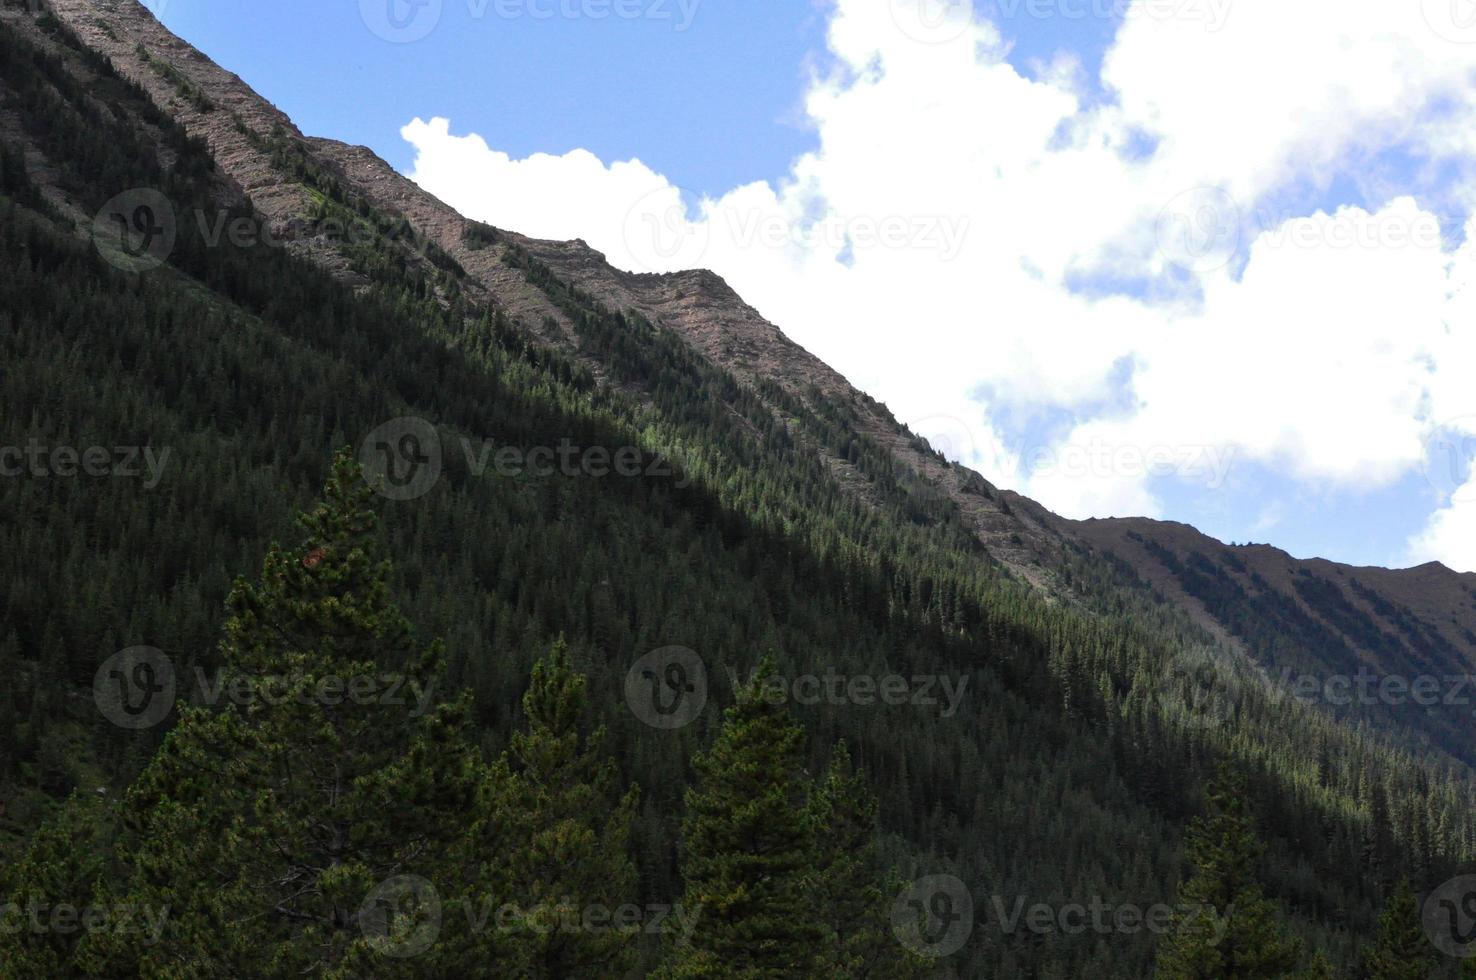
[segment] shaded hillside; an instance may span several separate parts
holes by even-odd
[[[157,747],[163,731],[123,732],[100,719],[89,695],[98,666],[127,645],[155,645],[186,666],[215,667],[224,595],[322,484],[331,453],[404,416],[421,420],[442,450],[440,479],[414,500],[384,501],[385,532],[411,619],[447,642],[446,689],[470,691],[478,736],[489,751],[507,744],[532,659],[560,634],[567,638],[626,779],[644,792],[632,842],[643,902],[679,894],[675,846],[692,755],[714,737],[716,709],[676,733],[647,726],[626,703],[626,675],[643,655],[676,643],[696,651],[711,672],[713,705],[731,702],[727,669],[743,675],[769,651],[787,676],[943,677],[968,695],[947,715],[930,705],[797,704],[813,771],[844,737],[880,800],[887,854],[908,877],[955,872],[980,900],[1169,902],[1181,873],[1180,835],[1212,767],[1229,758],[1247,770],[1270,853],[1262,870],[1271,894],[1298,930],[1351,963],[1351,932],[1370,924],[1392,868],[1413,868],[1434,880],[1476,859],[1476,784],[1450,755],[1338,723],[1313,707],[1283,703],[1239,669],[1241,661],[1123,565],[1095,554],[1040,509],[938,459],[868,399],[761,321],[710,273],[631,278],[577,245],[544,244],[463,220],[363,151],[305,138],[239,81],[167,33],[137,3],[67,0],[52,21],[11,3],[0,10],[0,262],[0,407],[6,444],[149,446],[173,453],[158,482],[28,478],[0,480],[0,510],[14,521],[16,545],[0,556],[4,588],[0,667],[21,681],[0,695],[0,777],[8,855],[74,790],[114,801]],[[961,976],[1080,975],[1141,977],[1152,959],[1151,935],[1021,934],[988,922],[950,966]],[[175,241],[156,267],[139,273],[95,241],[96,217],[117,194],[160,193],[175,216]],[[563,444],[638,454],[634,474],[490,472],[477,465],[488,445],[526,454]],[[219,220],[270,229],[285,247],[210,237]],[[1205,725],[1204,698],[1234,706]]]

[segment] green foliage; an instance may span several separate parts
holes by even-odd
[[[550,348],[510,311],[471,305],[458,267],[344,187],[303,141],[279,132],[243,136],[314,203],[304,231],[353,220],[374,231],[342,256],[365,279],[347,286],[281,248],[210,245],[190,218],[234,197],[206,149],[59,25],[29,32],[0,20],[0,74],[7,120],[0,233],[0,427],[6,445],[148,446],[174,454],[158,483],[27,476],[0,478],[0,511],[15,518],[0,558],[0,667],[18,680],[0,693],[0,853],[21,854],[46,812],[28,801],[134,788],[120,854],[137,847],[140,824],[180,847],[142,849],[112,889],[196,903],[173,933],[180,949],[257,965],[276,939],[310,931],[335,970],[371,954],[335,916],[389,866],[424,868],[447,902],[552,904],[563,887],[580,903],[625,891],[620,851],[636,866],[635,903],[671,903],[681,888],[676,850],[692,756],[714,742],[716,713],[658,739],[628,712],[621,693],[626,668],[643,653],[674,642],[694,646],[712,667],[751,665],[754,650],[774,650],[784,672],[947,676],[969,682],[960,713],[825,704],[795,709],[808,736],[767,779],[804,799],[803,768],[821,770],[842,738],[864,765],[893,863],[953,867],[977,892],[1143,904],[1168,900],[1180,868],[1179,833],[1216,758],[1231,756],[1246,771],[1269,852],[1259,871],[1266,890],[1342,968],[1352,963],[1348,930],[1371,933],[1381,886],[1362,860],[1441,873],[1475,857],[1471,774],[1442,755],[1403,748],[1203,670],[1166,684],[1181,649],[1206,637],[1153,605],[1124,570],[1087,552],[1062,554],[1075,604],[1048,602],[1001,571],[952,502],[865,432],[855,405],[817,389],[797,394],[717,368],[672,331],[600,305],[504,240],[484,243],[559,308],[574,329],[572,350]],[[184,709],[161,752],[162,732],[124,733],[100,720],[87,695],[99,662],[140,642],[167,650],[182,673],[290,658],[434,673],[441,692],[470,700],[414,727],[319,729],[294,711]],[[312,570],[300,564],[319,545],[269,549],[326,479],[330,452],[401,414],[431,420],[445,448],[442,479],[423,499],[388,510],[381,537],[396,565],[381,577],[368,546],[330,549]],[[117,272],[26,189],[13,132],[82,215],[128,188],[158,188],[183,218],[170,264],[145,276]],[[962,975],[1142,978],[1152,966],[1149,936],[985,936],[982,929],[956,963]],[[222,929],[245,909],[277,908],[270,855],[248,852],[269,831],[323,857],[304,814],[364,823],[342,874],[284,908],[316,919],[271,913],[234,940]],[[637,448],[644,475],[630,478],[499,476],[474,470],[462,444]],[[527,964],[540,954],[515,931],[470,929],[453,913],[436,948],[449,973]],[[326,810],[281,743],[286,734],[387,767]],[[535,709],[523,704],[531,664],[562,635],[585,676],[579,748],[568,750],[573,689],[547,667]],[[382,603],[385,581],[421,629],[447,639],[443,668],[396,645],[404,623]],[[372,802],[389,815],[426,808],[428,857],[398,855]],[[578,855],[610,870],[608,892],[587,876],[520,871],[506,855]],[[866,877],[803,833],[805,885]],[[433,841],[442,795],[473,794],[473,822],[443,848]],[[870,901],[782,923],[778,938],[850,920]],[[1206,726],[1189,713],[1200,686],[1232,697],[1233,710]],[[734,855],[684,872],[720,884],[760,865]],[[235,591],[233,640],[217,650],[236,571],[261,566],[263,581]],[[272,643],[262,630],[277,620],[323,637],[314,649]],[[467,739],[496,762],[467,761],[469,787],[442,779]],[[593,734],[602,724],[618,779],[602,783]],[[859,801],[838,788],[836,826],[860,827]],[[370,598],[325,606],[331,577]],[[349,517],[306,533],[358,540]],[[625,787],[641,792],[623,847]],[[716,845],[723,815],[703,803]],[[514,798],[548,817],[528,823]],[[738,780],[720,765],[715,788]]]
[[[1263,895],[1257,875],[1264,851],[1247,806],[1245,781],[1229,767],[1224,767],[1207,793],[1208,814],[1191,822],[1185,850],[1193,871],[1179,890],[1180,913],[1176,917],[1173,932],[1159,951],[1155,974],[1161,980],[1249,980],[1282,977],[1294,970],[1301,955],[1300,944],[1286,936],[1275,905]]]
[[[174,910],[161,943],[150,947],[104,935],[83,956],[93,970],[161,975],[351,975],[374,951],[376,940],[360,922],[360,906],[381,882],[407,874],[433,881],[448,876],[448,855],[473,801],[477,763],[466,735],[465,703],[432,706],[425,695],[434,688],[441,653],[438,645],[417,650],[407,622],[389,597],[389,563],[382,558],[368,488],[351,457],[338,456],[322,504],[303,515],[300,545],[269,550],[259,584],[239,581],[233,591],[223,645],[223,689],[234,691],[230,708],[189,710],[128,796],[128,904]]]
[[[725,712],[724,723],[711,749],[694,760],[698,783],[687,793],[687,815],[683,825],[684,909],[696,919],[696,929],[675,949],[665,977],[800,978],[815,975],[817,945],[824,936],[806,885],[812,866],[812,828],[806,819],[807,781],[803,773],[803,733],[767,693],[775,672],[773,658],[765,658],[751,683],[740,693],[738,703]]]
[[[14,866],[0,869],[0,873],[0,977],[6,978],[59,977],[68,973],[79,942],[87,935],[82,926],[87,910],[110,911],[104,899],[110,872],[111,823],[103,805],[96,800],[74,795],[61,807],[51,821],[32,837],[24,854]]]
[[[876,801],[868,787],[865,774],[854,768],[844,741],[836,746],[829,767],[811,795],[809,811],[814,847],[810,884],[811,906],[824,931],[813,971],[816,977],[901,980],[926,975],[927,962],[911,954],[894,936],[890,915],[892,901],[904,888],[896,877],[879,878],[880,861]]]
[[[525,976],[550,980],[606,977],[620,974],[632,962],[638,931],[610,926],[603,916],[634,904],[637,894],[635,869],[629,857],[629,828],[638,797],[636,790],[620,795],[618,771],[603,750],[604,728],[582,735],[587,707],[586,679],[572,669],[566,644],[560,638],[548,656],[534,665],[530,687],[523,700],[527,728],[514,734],[508,760],[513,775],[506,795],[520,839],[502,855],[520,889],[514,901],[530,947]]]
[[[1435,951],[1423,926],[1419,904],[1407,879],[1402,879],[1387,903],[1379,921],[1379,929],[1374,944],[1367,954],[1366,980],[1426,980],[1438,969]]]

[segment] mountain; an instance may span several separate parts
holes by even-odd
[[[338,446],[360,446],[391,418],[421,419],[441,449],[441,479],[416,500],[387,502],[386,531],[411,619],[448,642],[447,684],[470,693],[488,751],[506,746],[535,653],[562,633],[585,673],[625,777],[644,791],[632,843],[645,901],[680,893],[675,843],[693,755],[715,735],[715,712],[676,733],[657,733],[626,709],[625,676],[639,657],[675,643],[699,651],[717,701],[769,651],[786,675],[942,677],[969,693],[956,712],[798,703],[813,772],[844,738],[880,800],[887,855],[908,878],[948,872],[967,882],[981,911],[973,942],[948,963],[962,976],[1145,976],[1154,937],[1013,929],[989,916],[990,901],[1168,903],[1183,866],[1181,835],[1217,762],[1229,758],[1248,771],[1269,854],[1261,873],[1294,930],[1349,967],[1396,870],[1433,885],[1476,860],[1471,712],[1289,695],[1285,675],[1465,676],[1476,653],[1476,578],[1433,566],[1398,572],[1296,560],[1269,547],[1229,547],[1181,526],[1142,520],[1069,522],[949,461],[753,310],[712,272],[630,275],[581,242],[542,242],[463,218],[364,149],[306,136],[243,82],[170,33],[136,0],[55,0],[42,11],[8,0],[0,10],[1,259],[13,274],[0,287],[5,443],[171,449],[174,462],[154,485],[32,477],[0,482],[0,505],[21,518],[17,545],[0,559],[5,591],[0,667],[21,681],[0,699],[0,829],[18,849],[75,789],[116,800],[159,746],[163,731],[120,732],[99,719],[87,694],[101,663],[126,646],[157,646],[184,668],[215,669],[225,593],[312,499]],[[562,444],[638,452],[641,472],[629,478],[492,476],[477,465],[488,446],[529,452]],[[140,272],[107,236],[121,195],[125,245],[139,245],[138,202],[174,242]]]

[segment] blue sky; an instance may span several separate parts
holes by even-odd
[[[366,145],[468,215],[546,238],[582,237],[627,269],[710,265],[789,334],[986,475],[1073,517],[1143,514],[1191,523],[1224,540],[1272,542],[1298,555],[1398,566],[1433,559],[1476,571],[1476,482],[1430,476],[1424,442],[1442,431],[1468,456],[1476,446],[1476,395],[1467,395],[1476,342],[1467,328],[1465,223],[1476,199],[1476,31],[1405,7],[1354,7],[1321,0],[1033,0],[420,0],[148,0],[164,23],[282,107],[306,132]],[[1187,461],[1170,474],[1138,472],[1129,461],[1146,449]],[[904,247],[867,246],[858,236],[892,221],[904,232]],[[1110,463],[1072,468],[1073,451],[1106,442]],[[1229,466],[1212,480],[1188,461],[1196,450]],[[638,240],[647,226],[677,239],[654,255]],[[766,248],[744,229],[780,228]],[[1042,449],[1058,466],[1032,469]]]
[[[398,133],[414,116],[445,115],[516,156],[584,148],[607,160],[639,158],[695,192],[716,194],[747,181],[777,178],[798,154],[814,144],[801,107],[809,61],[823,53],[823,12],[805,2],[713,0],[701,4],[686,31],[673,30],[670,20],[502,17],[459,0],[446,3],[437,30],[416,44],[388,44],[365,28],[354,0],[152,0],[147,4],[175,32],[245,79],[296,121],[305,132],[369,146],[398,168],[408,168],[412,151]]]

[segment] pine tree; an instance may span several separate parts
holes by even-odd
[[[292,551],[273,545],[257,585],[238,579],[229,601],[231,615],[222,646],[228,707],[188,709],[128,798],[129,903],[171,910],[163,941],[150,947],[102,936],[83,950],[86,968],[108,975],[124,972],[181,977],[229,975],[423,975],[436,953],[417,947],[436,935],[440,906],[436,882],[446,879],[445,854],[472,802],[477,766],[465,734],[465,702],[428,708],[441,657],[439,644],[417,649],[408,623],[389,597],[389,562],[381,558],[371,494],[350,455],[337,456],[322,504],[300,518],[304,540]],[[365,904],[385,901],[398,906],[364,919]]]
[[[71,972],[76,947],[86,934],[80,913],[105,907],[103,897],[108,869],[110,823],[99,801],[79,794],[69,798],[31,838],[21,858],[0,877],[0,977],[61,977]],[[58,928],[58,914],[65,916],[69,925]]]
[[[1247,805],[1245,781],[1227,765],[1222,768],[1207,792],[1208,814],[1193,820],[1186,836],[1186,855],[1193,871],[1179,890],[1179,904],[1189,909],[1176,917],[1174,931],[1163,940],[1155,965],[1158,980],[1250,980],[1285,976],[1295,969],[1301,954],[1300,944],[1284,934],[1273,903],[1264,897],[1255,872],[1263,852]]]
[[[547,657],[534,665],[531,685],[523,699],[527,730],[514,733],[507,763],[499,771],[512,774],[493,781],[509,799],[518,840],[506,856],[516,899],[517,934],[527,945],[524,977],[558,980],[616,976],[630,964],[639,927],[612,922],[616,909],[636,905],[636,874],[628,852],[629,830],[639,795],[633,789],[622,798],[617,795],[618,771],[603,750],[604,728],[581,735],[587,700],[585,677],[573,671],[566,644],[560,638]]]
[[[878,874],[877,803],[866,784],[865,775],[853,768],[845,742],[836,745],[829,767],[811,797],[810,816],[815,843],[812,895],[814,908],[825,933],[814,975],[835,978],[901,978],[924,975],[925,963],[912,955],[891,933],[890,900],[901,891],[901,883],[889,880],[885,888]]]
[[[807,779],[802,771],[803,733],[766,689],[777,673],[773,659],[767,656],[734,705],[726,711],[722,728],[710,750],[693,761],[699,781],[686,794],[687,815],[683,825],[685,895],[682,902],[687,916],[696,916],[695,930],[675,947],[663,975],[670,978],[798,978],[814,976],[815,953],[823,934],[811,903],[808,881],[814,841],[807,816]]]
[[[1366,977],[1370,980],[1425,980],[1435,972],[1437,966],[1433,948],[1424,930],[1419,904],[1407,879],[1401,879],[1395,891],[1390,897],[1380,918],[1379,931],[1373,947],[1368,953]]]

